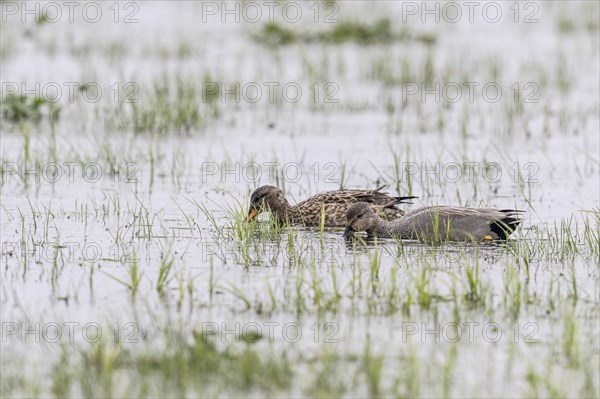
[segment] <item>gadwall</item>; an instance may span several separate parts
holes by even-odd
[[[346,212],[351,205],[360,201],[376,215],[386,220],[392,220],[403,216],[404,212],[395,206],[406,200],[417,198],[412,196],[404,197],[393,197],[382,191],[385,185],[374,190],[344,189],[325,192],[314,196],[293,206],[289,204],[283,193],[279,188],[272,186],[263,186],[255,190],[251,195],[249,211],[246,221],[248,222],[257,216],[261,211],[269,210],[280,225],[286,222],[301,224],[307,226],[320,226],[322,214],[324,214],[324,225],[343,227],[346,221]]]
[[[351,236],[354,232],[365,231],[369,236],[388,237],[403,239],[416,239],[424,241],[487,241],[505,239],[514,231],[521,221],[519,215],[520,211],[510,209],[474,208],[443,206],[429,206],[412,211],[397,220],[390,221],[382,220],[366,203],[356,203],[349,207],[346,214],[346,228],[344,232],[344,237]]]

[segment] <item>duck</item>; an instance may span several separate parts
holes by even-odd
[[[391,221],[383,219],[365,203],[358,202],[348,207],[346,214],[346,223],[343,237],[350,237],[356,232],[366,232],[369,237],[394,238],[434,242],[451,241],[484,241],[505,240],[517,228],[521,221],[519,215],[522,211],[512,209],[474,208],[447,206],[427,206],[407,213],[401,217]]]
[[[416,197],[412,196],[394,197],[382,191],[386,186],[385,184],[373,190],[365,189],[343,189],[324,192],[309,198],[295,205],[291,205],[286,198],[282,190],[274,186],[267,185],[258,188],[251,194],[249,211],[245,222],[249,222],[264,211],[270,211],[279,225],[287,223],[300,224],[306,226],[320,226],[322,217],[324,214],[324,225],[328,227],[344,227],[346,222],[346,212],[351,205],[360,202],[372,210],[373,214],[384,220],[391,220],[404,216],[404,211],[396,206]]]

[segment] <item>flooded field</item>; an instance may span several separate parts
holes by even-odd
[[[1,245],[1,397],[572,397],[591,398],[600,396],[600,5],[592,1],[502,2],[283,1],[279,2],[1,2]],[[250,193],[264,184],[279,186],[293,204],[326,190],[380,187],[397,196],[419,196],[406,210],[428,205],[511,208],[524,210],[521,227],[506,242],[426,244],[392,239],[342,238],[342,228],[276,226],[265,212],[256,222],[246,223]]]

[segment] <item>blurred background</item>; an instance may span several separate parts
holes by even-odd
[[[174,4],[159,2],[79,3],[69,6],[40,2],[3,2],[2,54],[3,126],[2,160],[76,160],[100,162],[103,170],[114,169],[114,163],[134,162],[141,181],[136,190],[150,191],[154,185],[165,185],[168,191],[195,193],[200,189],[226,189],[241,197],[259,184],[278,184],[299,199],[320,190],[345,186],[374,186],[378,181],[389,183],[397,193],[419,195],[426,202],[458,202],[468,204],[491,201],[486,191],[502,196],[541,197],[534,188],[552,189],[553,216],[565,216],[572,207],[587,207],[597,196],[597,187],[583,184],[598,172],[598,6],[593,2],[519,2],[515,3],[391,2],[178,2]],[[24,133],[23,122],[41,120]],[[28,148],[23,148],[23,135],[27,135]]]

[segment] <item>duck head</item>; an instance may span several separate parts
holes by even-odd
[[[346,227],[342,237],[350,237],[355,232],[365,231],[369,233],[373,230],[379,221],[379,215],[375,214],[368,204],[364,202],[357,202],[349,207],[346,213]]]
[[[262,212],[265,211],[276,211],[280,209],[284,209],[289,205],[282,191],[278,188],[274,186],[270,186],[266,185],[258,188],[252,194],[250,200],[249,212],[246,221],[249,222]]]

